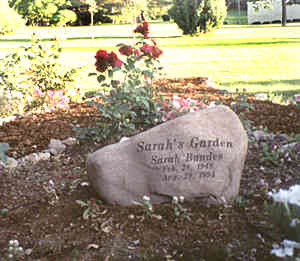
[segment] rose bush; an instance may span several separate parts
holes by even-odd
[[[101,119],[96,127],[85,129],[75,128],[79,135],[79,138],[86,139],[92,139],[98,141],[103,141],[109,139],[119,139],[124,135],[128,136],[162,122],[162,117],[165,113],[163,109],[162,99],[154,85],[152,85],[152,80],[159,74],[161,69],[159,58],[163,52],[160,50],[155,41],[149,39],[149,24],[145,21],[141,24],[133,31],[142,35],[142,37],[137,39],[137,42],[131,46],[126,44],[119,44],[118,54],[101,49],[96,52],[95,59],[96,59],[95,66],[98,73],[89,74],[96,76],[101,87],[98,93],[100,97],[100,101],[89,101],[89,105],[96,106],[101,115]]]

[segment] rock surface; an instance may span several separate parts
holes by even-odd
[[[241,176],[247,151],[248,137],[238,117],[232,110],[225,106],[217,106],[196,112],[189,113],[148,130],[120,143],[109,145],[89,155],[87,161],[87,167],[88,175],[92,185],[102,200],[111,203],[116,203],[122,205],[131,205],[135,201],[140,201],[144,195],[150,196],[152,203],[160,203],[171,200],[173,196],[183,196],[188,200],[211,196],[219,201],[229,201],[238,195]]]
[[[56,139],[51,139],[49,145],[49,149],[51,154],[56,155],[61,153],[66,149],[66,145],[61,141]]]

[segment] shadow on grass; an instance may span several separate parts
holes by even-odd
[[[243,85],[258,85],[271,86],[280,84],[289,85],[298,85],[300,91],[300,79],[294,79],[292,80],[280,80],[262,81],[240,81],[225,83],[219,83],[223,86],[231,86],[236,84]]]
[[[293,96],[296,94],[300,94],[300,79],[295,79],[291,80],[282,80],[262,81],[243,81],[229,82],[224,83],[220,82],[219,85],[223,87],[232,87],[236,85],[237,86],[244,86],[242,85],[249,86],[250,89],[252,85],[254,87],[262,86],[266,87],[270,87],[269,91],[276,95],[279,95],[289,97]],[[275,84],[277,86],[281,84],[283,85],[287,88],[289,88],[285,86],[290,85],[293,89],[291,90],[272,90],[272,88]],[[264,91],[261,91],[266,93],[265,89]],[[251,92],[251,89],[248,90]]]
[[[226,41],[222,41],[210,43],[208,42],[203,44],[203,46],[213,47],[224,46],[229,47],[238,46],[242,47],[251,46],[268,45],[272,46],[277,45],[295,45],[300,44],[300,38],[286,38],[284,39],[276,39],[269,41],[251,41],[243,42],[239,40],[230,42]]]
[[[65,40],[69,41],[76,40],[92,40],[117,39],[133,39],[133,37],[131,36],[103,36],[99,37],[93,37],[95,38],[89,37],[76,37],[66,38]],[[0,43],[3,42],[3,43],[8,42],[31,42],[32,40],[28,38],[29,39],[0,39]],[[182,36],[151,36],[152,39],[168,39],[179,38]],[[54,38],[41,38],[38,40],[45,41],[52,41],[56,39]],[[135,39],[139,39],[139,37],[135,37]]]

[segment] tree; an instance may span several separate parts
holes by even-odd
[[[210,32],[221,27],[222,26],[227,14],[226,5],[224,0],[203,0],[201,3],[202,10],[200,14],[199,29],[199,31],[205,33]]]
[[[92,38],[94,38],[93,26],[94,24],[94,14],[98,9],[97,3],[96,0],[83,0],[84,3],[88,5],[88,10],[90,14],[91,20],[91,25],[90,23],[92,30]]]
[[[282,0],[282,20],[281,22],[282,26],[286,26],[287,19],[286,6],[286,0]]]
[[[88,5],[88,10],[90,14],[91,20],[91,26],[93,26],[94,22],[94,14],[98,9],[97,3],[96,0],[83,0],[82,2]]]
[[[200,19],[201,8],[200,6],[201,0],[174,0],[173,2],[173,6],[170,8],[168,12],[171,17],[182,31],[184,35],[188,34],[192,35],[196,33],[197,29]]]
[[[71,5],[70,0],[12,0],[13,7],[26,20],[28,25],[45,25],[56,24],[58,21],[54,18],[59,16],[60,10],[68,9],[66,8]]]
[[[226,11],[225,0],[174,0],[173,5],[168,12],[178,26],[183,32],[183,34],[188,34],[193,35],[199,32],[204,33],[210,32],[216,29],[222,25],[226,16]]]
[[[163,16],[163,15],[167,15],[167,12],[172,2],[169,0],[147,0],[147,11],[146,9],[147,16],[153,18],[151,19],[156,19]]]
[[[25,25],[24,21],[22,19],[13,9],[9,7],[9,4],[7,0],[1,0],[0,3],[0,35],[2,34],[6,34],[15,32],[16,30],[17,29]]]

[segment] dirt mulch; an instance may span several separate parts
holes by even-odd
[[[226,206],[207,205],[202,202],[187,202],[183,205],[191,215],[191,221],[176,217],[173,206],[169,204],[155,205],[153,210],[161,219],[146,216],[139,206],[126,208],[108,205],[94,200],[96,196],[90,187],[86,185],[87,179],[85,164],[86,154],[104,145],[91,143],[69,147],[66,152],[53,158],[49,161],[41,161],[37,164],[19,168],[12,171],[0,170],[0,211],[6,209],[7,213],[0,215],[0,260],[4,261],[8,253],[8,242],[12,239],[18,239],[23,247],[31,253],[25,257],[20,257],[14,260],[56,260],[102,260],[107,261],[131,260],[220,261],[243,260],[248,261],[277,260],[274,255],[270,255],[270,250],[282,240],[282,235],[265,210],[264,203],[269,201],[266,195],[267,191],[299,183],[300,163],[296,162],[275,166],[261,162],[261,149],[254,144],[250,144],[241,183],[240,202]],[[71,125],[90,126],[99,115],[93,109],[83,104],[73,104],[69,109],[29,116],[17,119],[0,127],[0,141],[8,142],[11,147],[10,154],[18,157],[47,148],[50,138],[64,139],[74,135]],[[300,107],[281,105],[249,99],[256,109],[247,114],[247,118],[253,121],[255,126],[265,126],[272,132],[293,133],[300,133]],[[232,96],[206,86],[204,78],[191,78],[189,79],[163,79],[156,83],[161,85],[161,91],[168,97],[175,95],[197,99],[219,100],[226,104],[230,104],[234,100]],[[90,201],[92,206],[87,219],[82,218],[85,208],[81,208],[75,200]]]
[[[35,114],[22,118],[17,119],[0,127],[0,141],[9,143],[11,147],[11,152],[15,150],[14,157],[20,157],[36,151],[41,151],[47,148],[51,138],[64,139],[71,136],[75,136],[72,126],[77,126],[86,127],[94,124],[95,120],[99,115],[95,109],[84,104],[71,104],[70,109],[63,109],[40,114]],[[249,103],[253,104],[256,109],[247,113],[247,118],[252,121],[254,126],[259,127],[267,127],[270,132],[277,133],[279,132],[288,134],[295,133],[300,133],[300,107],[296,107],[295,105],[285,106],[266,101],[261,101],[253,99],[249,99]],[[196,78],[176,79],[162,79],[155,83],[161,87],[161,94],[166,97],[170,98],[174,95],[198,100],[213,101],[218,101],[229,106],[234,100],[234,96],[226,94],[219,90],[205,85],[205,78],[195,77]]]

